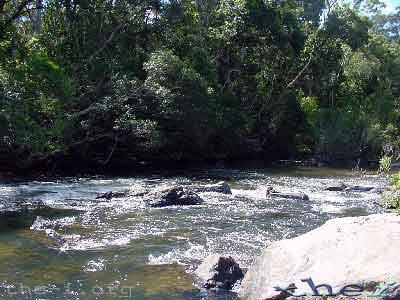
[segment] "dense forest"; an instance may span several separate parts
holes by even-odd
[[[0,0],[0,168],[8,171],[61,168],[73,165],[81,167],[126,166],[144,161],[161,162],[257,159],[268,161],[280,159],[317,157],[328,162],[344,160],[373,160],[385,155],[398,155],[400,147],[400,8],[385,15],[384,3],[374,0],[343,4],[335,1],[314,0],[174,0]]]

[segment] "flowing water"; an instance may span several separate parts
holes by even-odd
[[[77,210],[76,214],[55,218],[38,217],[30,230],[9,231],[0,235],[0,299],[135,299],[140,300],[193,299],[236,299],[235,293],[208,291],[201,290],[192,272],[206,256],[213,253],[232,256],[244,267],[249,267],[262,250],[273,241],[296,236],[316,228],[330,218],[365,215],[383,211],[374,203],[380,195],[373,193],[324,192],[326,186],[340,181],[350,184],[380,186],[385,185],[385,180],[373,174],[353,174],[349,171],[299,168],[291,170],[246,169],[194,170],[187,172],[155,172],[151,175],[119,178],[68,178],[61,180],[45,182],[23,182],[11,184],[0,183],[0,195],[4,198],[30,201],[40,199],[50,206]],[[131,197],[108,200],[95,198],[100,192],[114,191],[156,189],[178,185],[215,183],[221,180],[227,181],[232,188],[232,195],[209,193],[199,194],[206,200],[204,205],[185,207],[147,208],[140,197]],[[310,201],[266,199],[265,194],[268,185],[280,191],[303,191],[309,195]]]

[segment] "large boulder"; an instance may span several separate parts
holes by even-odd
[[[150,193],[145,196],[144,201],[151,207],[164,207],[169,206],[198,205],[203,203],[205,201],[201,197],[192,191],[187,189],[183,187],[175,187],[168,189],[164,190]]]
[[[372,216],[340,218],[331,220],[320,227],[296,238],[283,240],[272,243],[263,253],[257,262],[248,271],[242,283],[240,294],[243,299],[252,300],[276,299],[283,296],[274,287],[287,287],[293,283],[298,289],[294,292],[298,295],[304,293],[311,295],[310,285],[300,279],[312,278],[315,285],[324,283],[331,284],[334,293],[338,293],[339,289],[347,284],[358,283],[395,281],[400,282],[400,255],[398,255],[400,247],[400,216],[393,214],[381,214]],[[326,294],[326,288],[320,287],[321,294]]]
[[[216,288],[231,290],[235,284],[241,281],[244,277],[244,272],[232,257],[223,257],[216,254],[207,257],[204,261],[194,273],[203,281],[203,287],[207,289]]]

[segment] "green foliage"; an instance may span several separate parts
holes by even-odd
[[[7,2],[0,9],[0,152],[18,152],[22,158],[61,152],[107,164],[114,155],[121,159],[230,159],[254,157],[269,159],[318,154],[350,159],[360,158],[371,159],[384,155],[396,157],[400,154],[400,49],[398,35],[398,12],[384,16],[380,1],[369,1],[365,7],[367,15],[348,5],[327,8],[324,0],[287,1],[235,0],[209,1],[86,1],[77,2],[49,0],[44,2],[40,29],[30,13],[33,3],[28,1],[18,13],[13,5],[21,2]]]
[[[379,172],[382,173],[386,173],[390,172],[392,163],[392,157],[390,156],[384,155],[379,161]]]

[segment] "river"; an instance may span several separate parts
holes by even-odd
[[[350,184],[383,186],[386,180],[373,173],[360,174],[345,170],[303,168],[289,169],[242,169],[215,169],[168,172],[154,172],[150,174],[115,178],[99,177],[67,178],[50,181],[36,181],[12,183],[0,183],[0,194],[5,199],[30,201],[40,199],[50,206],[77,210],[76,214],[52,219],[38,217],[30,229],[4,232],[0,234],[0,299],[84,299],[191,300],[199,299],[219,300],[236,300],[236,294],[232,292],[203,291],[191,274],[206,256],[213,253],[233,256],[242,267],[249,267],[262,250],[273,241],[296,236],[316,228],[330,218],[365,215],[383,211],[375,202],[380,196],[374,193],[325,192],[323,187],[340,181]],[[108,200],[95,198],[100,193],[113,191],[153,189],[177,185],[214,183],[223,180],[228,181],[233,194],[202,193],[205,204],[197,206],[158,208],[147,208],[139,196]],[[265,199],[265,191],[269,185],[280,191],[302,191],[309,195],[310,201],[276,200]]]

